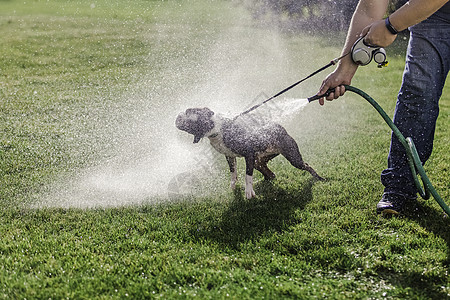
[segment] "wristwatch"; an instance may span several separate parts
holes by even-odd
[[[385,25],[388,30],[388,31],[394,35],[398,34],[398,31],[394,28],[390,22],[390,21],[388,16],[385,20]]]

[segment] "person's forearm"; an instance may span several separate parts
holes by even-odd
[[[385,16],[389,0],[360,0],[354,13],[342,52],[343,57],[339,62],[337,68],[324,79],[320,88],[318,94],[322,95],[331,88],[336,88],[328,96],[319,99],[319,104],[324,105],[324,98],[328,100],[336,99],[345,93],[345,84],[349,85],[354,75],[357,71],[358,65],[352,61],[351,56],[346,54],[350,53],[352,47],[358,38],[364,35],[365,41],[371,45],[377,45],[381,47],[387,47],[394,41],[397,36],[394,31],[388,28],[383,17]],[[426,19],[450,0],[411,0],[395,12],[389,18],[391,24],[397,31],[401,31]]]
[[[367,26],[375,21],[379,20],[383,17],[386,12],[389,0],[361,0],[358,5],[353,15],[349,30],[347,35],[345,47],[344,51],[350,50],[355,41],[359,38],[362,30]]]
[[[381,19],[385,15],[387,8],[389,0],[361,0],[358,5],[353,15],[347,35],[345,43],[342,51],[342,55],[349,53],[351,49],[356,40],[360,37],[361,32],[364,28],[372,23],[377,20]],[[340,67],[345,66],[353,69],[356,71],[357,66],[348,55],[339,63]]]
[[[434,13],[444,5],[449,0],[410,0],[391,15],[390,14],[389,19],[393,27],[399,32],[404,30],[413,25],[417,24],[426,19]]]
[[[345,87],[341,86],[345,84],[349,85],[358,67],[357,63],[354,63],[350,55],[346,55],[350,52],[353,45],[360,36],[363,29],[377,20],[381,19],[385,14],[389,0],[360,0],[352,18],[344,46],[342,50],[342,55],[345,55],[339,62],[337,68],[323,81],[318,93],[320,95],[324,94],[329,88],[335,88],[334,92],[330,93],[326,98],[328,100],[335,99],[342,95],[345,91]],[[319,102],[322,106],[324,103],[324,98],[320,98]]]

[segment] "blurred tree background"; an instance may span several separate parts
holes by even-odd
[[[278,25],[282,28],[290,30],[313,31],[317,32],[342,31],[347,30],[354,11],[359,1],[357,0],[249,0],[245,3],[251,11],[254,17],[260,21]],[[389,6],[389,11],[392,12],[406,2],[406,0],[391,0]]]

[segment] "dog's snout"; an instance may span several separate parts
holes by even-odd
[[[175,123],[176,127],[182,131],[185,126],[185,121],[184,123],[185,118],[184,113],[180,113],[177,117]]]

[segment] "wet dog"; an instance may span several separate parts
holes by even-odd
[[[255,169],[261,172],[266,180],[274,179],[275,175],[267,166],[268,162],[279,154],[283,155],[293,166],[299,169],[308,171],[313,177],[319,180],[325,180],[317,174],[314,169],[304,162],[301,155],[297,144],[294,140],[281,125],[271,122],[258,122],[247,115],[241,116],[235,119],[230,119],[217,115],[208,108],[191,108],[179,114],[176,120],[176,128],[194,135],[194,143],[198,143],[203,137],[207,137],[212,145],[219,153],[224,154],[229,165],[231,176],[231,188],[235,189],[237,179],[236,162],[236,157],[244,157],[246,164],[245,193],[248,200],[256,195],[253,189],[253,170]]]

